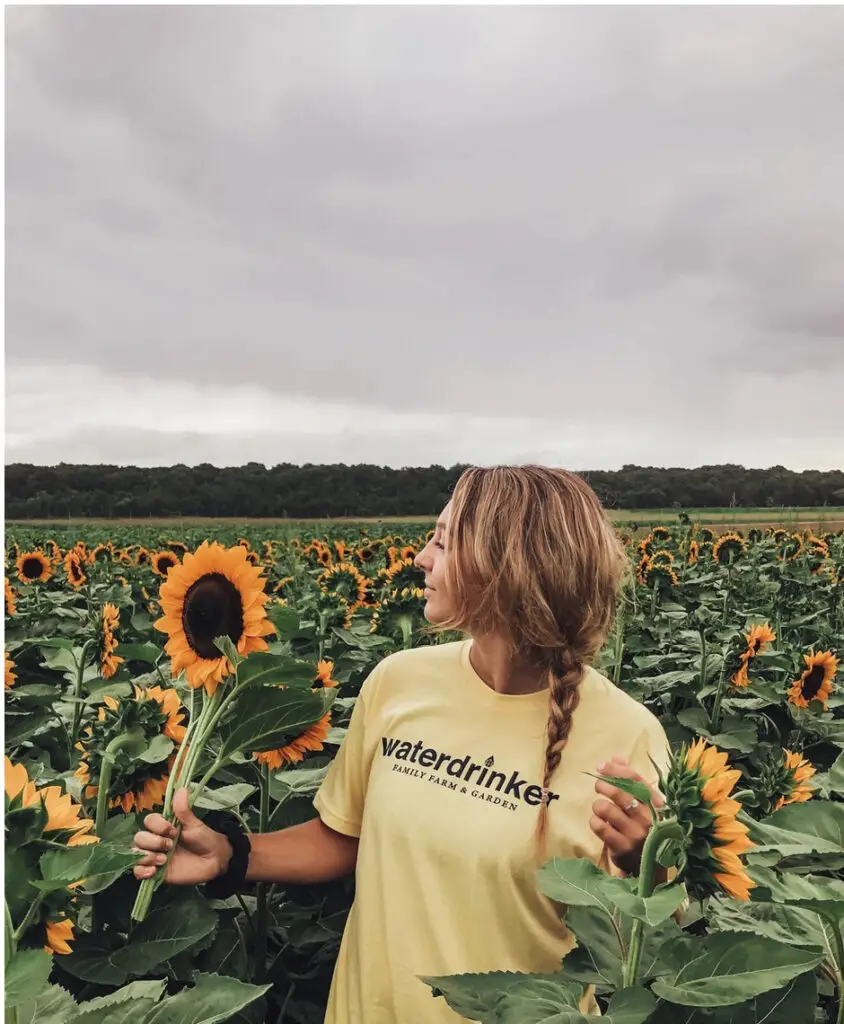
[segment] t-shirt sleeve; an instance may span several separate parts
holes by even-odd
[[[359,837],[369,776],[378,738],[377,731],[373,726],[373,705],[375,701],[375,688],[382,671],[380,662],[365,680],[351,716],[347,733],[338,753],[329,768],[327,775],[314,800],[314,805],[322,821],[331,829],[347,836]]]

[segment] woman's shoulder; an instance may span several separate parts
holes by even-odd
[[[379,662],[375,669],[381,677],[405,676],[409,673],[427,672],[434,668],[441,669],[453,667],[459,669],[461,654],[466,641],[453,641],[444,643],[438,643],[392,652]]]

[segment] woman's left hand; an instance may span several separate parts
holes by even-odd
[[[590,826],[595,835],[605,843],[615,865],[626,874],[634,874],[638,872],[643,845],[652,825],[652,813],[649,807],[618,788],[598,779],[595,784],[595,791],[606,799],[597,799],[592,806],[593,814],[590,820]],[[617,756],[598,766],[598,772],[603,775],[629,779],[645,783],[640,775],[630,768],[625,758]],[[651,787],[654,807],[659,808],[666,802],[655,787]]]

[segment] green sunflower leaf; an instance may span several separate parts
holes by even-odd
[[[313,663],[287,655],[281,655],[257,651],[241,662],[238,671],[238,684],[242,686],[251,685],[297,687],[312,687],[316,676],[316,668]]]
[[[31,949],[15,952],[11,957],[5,969],[5,1006],[7,1010],[17,1007],[31,999],[34,992],[39,992],[47,983],[52,967],[52,957],[42,949]]]
[[[334,694],[330,691],[279,689],[275,687],[248,687],[240,697],[231,718],[220,726],[221,758],[240,751],[259,752],[279,749],[314,725],[330,709]]]
[[[656,996],[669,1002],[686,1006],[709,1007],[725,1006],[751,999],[772,989],[781,988],[805,972],[813,970],[823,959],[823,949],[800,949],[761,936],[746,934],[718,933],[704,938],[681,938],[665,944],[659,953],[668,975],[655,979],[651,988]]]
[[[139,1024],[222,1024],[231,1020],[235,1015],[265,994],[273,986],[249,984],[232,977],[197,972],[194,976],[195,985],[161,1001]]]

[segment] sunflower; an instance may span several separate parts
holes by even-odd
[[[62,552],[60,547],[54,539],[47,539],[45,546],[50,550],[50,557],[54,563],[58,564],[62,559]]]
[[[772,535],[774,540],[779,544],[783,542],[787,538],[788,534],[786,530],[780,528],[773,531]]]
[[[92,550],[89,556],[89,563],[93,565],[99,562],[108,563],[111,559],[111,551],[107,545],[100,543]]]
[[[784,790],[777,801],[775,809],[779,809],[788,804],[808,801],[814,796],[814,788],[806,784],[815,775],[816,771],[815,767],[799,753],[792,752],[784,749],[783,774],[786,776]]]
[[[643,554],[637,565],[637,572],[636,576],[637,582],[642,585],[646,585],[646,571],[650,564],[650,558],[647,554]]]
[[[745,635],[746,649],[740,656],[740,664],[731,679],[733,685],[742,688],[749,686],[749,668],[751,660],[757,655],[763,652],[769,644],[776,640],[776,635],[771,629],[768,623],[754,624]]]
[[[72,952],[69,943],[75,939],[74,926],[71,920],[62,915],[57,921],[46,921],[46,935],[45,952],[60,954],[68,954]]]
[[[826,711],[826,702],[833,689],[833,682],[840,660],[829,650],[803,656],[807,667],[788,691],[788,702],[798,707],[808,708],[811,702],[818,700]]]
[[[18,572],[18,579],[24,584],[30,584],[34,582],[46,583],[52,574],[52,564],[50,560],[39,548],[33,551],[21,553],[17,559],[16,564]]]
[[[663,526],[657,526],[652,529],[651,534],[653,540],[663,543],[667,542],[671,538],[670,530]]]
[[[274,769],[279,769],[288,764],[297,763],[303,760],[305,753],[321,751],[330,728],[331,715],[329,711],[316,723],[310,727],[302,734],[281,749],[264,752],[258,752],[254,755],[258,763],[265,764]]]
[[[153,572],[160,577],[165,578],[172,567],[178,564],[178,558],[172,551],[166,550],[162,550],[154,553],[151,557],[151,561]]]
[[[349,563],[340,563],[320,574],[316,582],[324,593],[337,594],[346,599],[350,603],[352,613],[364,603],[368,587],[368,581],[355,566]]]
[[[746,543],[738,533],[731,531],[720,536],[713,546],[713,557],[721,564],[732,564],[746,552]]]
[[[748,531],[748,541],[751,543],[758,543],[762,540],[764,535],[762,529],[754,528]]]
[[[778,554],[779,559],[785,561],[795,561],[803,550],[803,539],[799,534],[795,533],[783,539],[780,543]]]
[[[133,697],[122,700],[107,696],[99,709],[97,721],[86,730],[86,737],[79,745],[83,752],[82,759],[74,775],[86,786],[85,795],[91,799],[97,795],[102,766],[103,752],[114,737],[134,732],[150,743],[157,735],[164,735],[178,745],[183,741],[186,732],[180,699],[176,691],[157,686],[146,688],[135,685]],[[150,810],[163,804],[174,756],[166,755],[154,763],[136,759],[122,748],[113,754],[114,762],[109,788],[109,807],[119,807],[125,812]]]
[[[736,769],[729,769],[726,754],[698,739],[689,747],[683,747],[673,754],[665,783],[665,795],[667,806],[685,829],[685,864],[681,874],[693,896],[702,899],[720,890],[735,899],[747,900],[754,883],[746,873],[741,858],[753,845],[748,836],[749,828],[736,819],[742,805],[729,796],[742,773]]]
[[[375,549],[370,545],[366,545],[357,549],[356,556],[360,563],[365,565],[372,561],[375,555]]]
[[[652,554],[650,557],[651,563],[656,563],[668,565],[672,564],[674,560],[673,554],[669,551],[665,549],[660,549]]]
[[[650,557],[654,547],[654,540],[653,535],[650,533],[640,541],[637,547],[638,552],[640,556],[646,556]]]
[[[424,581],[424,573],[416,567],[412,559],[395,560],[388,569],[379,570],[377,577],[380,584],[389,591],[406,587],[419,587]]]
[[[322,750],[331,723],[331,714],[329,711],[317,722],[283,748],[265,752],[257,752],[253,755],[258,763],[267,765],[273,769],[281,769],[284,765],[300,762],[307,752],[314,752]],[[318,662],[313,690],[337,687],[337,682],[331,677],[334,666],[331,660],[322,660]]]
[[[326,567],[332,565],[332,557],[330,549],[326,547],[321,547],[317,552],[317,560],[319,564]]]
[[[4,590],[5,598],[5,613],[6,617],[14,616],[16,613],[16,593],[9,583],[8,578],[5,578]]]
[[[700,548],[698,542],[695,540],[691,540],[689,546],[687,560],[689,565],[695,564],[698,560]]]
[[[260,556],[256,551],[252,550],[248,550],[246,556],[247,561],[253,566],[257,566],[261,565],[261,560]]]
[[[294,577],[290,576],[286,576],[278,580],[273,587],[273,593],[278,596],[284,598],[288,596],[287,591],[287,587],[289,583],[293,582]]]
[[[17,677],[14,671],[15,663],[7,651],[4,651],[4,685],[5,689],[9,689],[13,687],[17,678]]]
[[[100,646],[101,674],[104,679],[111,679],[124,659],[114,653],[118,645],[114,634],[119,622],[119,612],[115,605],[107,602],[103,605],[100,624],[101,628],[99,646]]]
[[[71,549],[67,554],[64,561],[64,567],[68,583],[72,587],[77,590],[83,586],[87,581],[87,577],[82,566],[82,561],[78,553],[75,549]]]
[[[658,587],[663,590],[679,584],[678,576],[668,563],[661,561],[655,561],[651,557],[645,566],[640,566],[640,574],[643,584],[649,588]]]
[[[400,549],[399,556],[401,561],[415,559],[418,553],[416,547],[413,545],[406,545]]]
[[[249,551],[251,547],[250,541],[242,537],[237,540],[237,545],[242,547]]]
[[[699,534],[702,544],[707,544],[712,543],[715,539],[715,533],[710,527],[702,527]]]
[[[188,546],[181,541],[171,540],[170,541],[166,541],[165,546],[178,555],[182,556],[188,552]]]
[[[182,564],[172,568],[160,590],[160,602],[164,616],[155,622],[155,628],[169,635],[165,648],[171,659],[171,668],[174,674],[184,671],[189,685],[195,688],[202,686],[212,695],[222,679],[231,673],[232,667],[214,644],[215,638],[225,635],[234,643],[240,655],[268,649],[264,637],[275,632],[272,623],[268,621],[265,608],[267,598],[263,588],[262,569],[248,565],[246,549],[239,545],[225,550],[220,544],[205,541],[194,554],[186,554]]]
[[[402,638],[407,645],[413,632],[416,616],[421,614],[424,604],[424,592],[422,588],[406,587],[400,590],[394,590],[382,598],[372,616],[370,632]]]
[[[334,663],[329,660],[319,660],[317,667],[317,674],[314,680],[314,687],[333,688],[337,686],[337,682],[332,677]]]
[[[319,590],[316,599],[315,607],[320,620],[320,626],[323,633],[335,627],[348,629],[351,625],[352,615],[352,607],[346,599],[339,593],[331,593]]]
[[[151,556],[149,550],[144,547],[138,547],[138,548],[134,556],[135,564],[139,566],[146,566],[150,564],[151,560]]]
[[[94,824],[93,820],[79,817],[82,807],[58,786],[49,786],[39,789],[34,781],[30,780],[25,766],[19,763],[14,765],[7,755],[5,761],[5,791],[10,808],[37,806],[40,802],[45,812],[45,822],[42,830],[44,837],[53,842],[61,842],[65,840],[68,847],[99,842],[98,838],[91,834]]]

